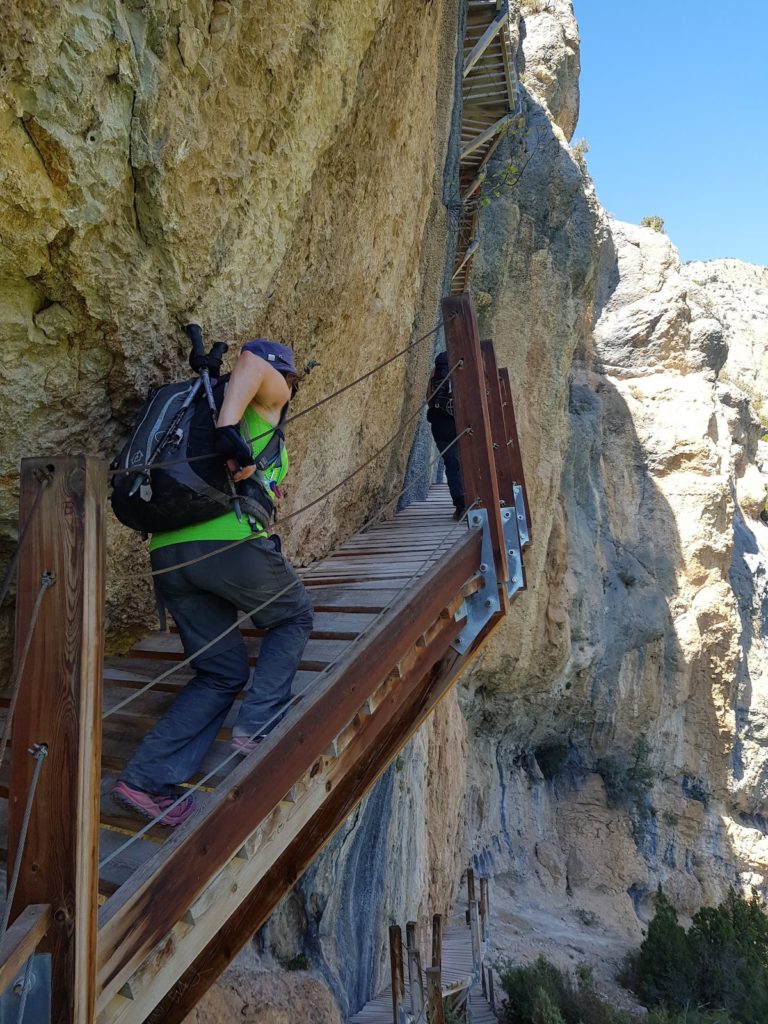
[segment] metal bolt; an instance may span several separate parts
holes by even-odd
[[[485,573],[488,569],[488,565],[485,563],[481,563],[479,568],[481,572]]]
[[[485,600],[485,607],[489,608],[493,606],[493,601],[490,597]]]
[[[479,525],[481,521],[481,517],[478,515],[473,515],[472,520],[474,525]]]
[[[508,521],[510,518],[510,513],[507,509],[505,512],[504,510],[502,517],[504,521]]]
[[[511,556],[514,556],[516,553],[514,548],[509,548],[507,553]]]
[[[518,514],[518,520],[522,522],[524,518],[523,514]]]

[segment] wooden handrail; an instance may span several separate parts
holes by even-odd
[[[51,904],[36,904],[26,907],[0,940],[0,993],[4,992],[17,976],[27,960],[31,956],[52,925],[53,919]]]

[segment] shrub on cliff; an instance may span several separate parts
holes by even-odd
[[[748,1024],[768,1020],[768,919],[756,897],[747,900],[731,890],[725,901],[717,908],[703,908],[696,914],[688,932],[679,924],[675,910],[659,888],[656,898],[656,913],[638,953],[627,959],[620,979],[638,995],[646,1005],[678,1013],[694,1006],[713,1011],[715,1016],[701,1019]],[[666,1024],[667,1018],[662,1015],[658,1017],[659,1024]],[[669,1020],[676,1021],[674,1014]]]
[[[664,222],[663,218],[657,215],[652,215],[641,218],[641,226],[647,227],[657,232],[662,233],[664,232]]]
[[[599,998],[589,969],[580,967],[575,980],[540,956],[532,966],[516,967],[507,962],[500,967],[499,972],[501,986],[506,996],[500,1018],[503,1024],[629,1024],[630,1018],[626,1014],[607,1005]]]

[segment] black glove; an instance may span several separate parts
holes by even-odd
[[[214,449],[225,458],[235,460],[241,468],[253,465],[255,461],[250,446],[241,435],[239,425],[229,425],[215,428],[214,433]]]
[[[192,350],[189,357],[189,365],[194,372],[199,374],[204,370],[208,370],[209,374],[212,378],[217,378],[220,376],[222,363],[222,355],[217,353],[213,350],[209,354],[202,353],[198,353]]]

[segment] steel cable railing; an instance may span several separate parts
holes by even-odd
[[[233,751],[192,785],[184,787],[184,792],[172,803],[102,860],[99,865],[100,870],[154,827],[160,824],[169,813],[223,770],[228,764],[243,756],[237,751]],[[466,509],[461,518],[433,548],[410,579],[398,589],[389,602],[335,660],[324,667],[313,682],[316,686],[319,679],[330,672],[338,663],[342,656],[347,656],[349,648],[363,640],[384,614],[391,609],[400,594],[412,584],[413,578],[417,577],[429,563],[438,557],[440,551],[457,531],[462,528],[470,511],[478,502],[474,503]],[[253,734],[245,738],[244,743],[253,741],[286,716],[288,712],[297,706],[303,698],[303,693],[293,696],[290,701],[265,724],[261,725]],[[444,451],[459,441],[457,437]]]
[[[104,720],[127,706],[175,673],[190,665],[192,661],[215,645],[253,616],[260,612],[299,584],[301,580],[295,580],[267,600],[244,613],[232,624],[210,641],[181,661],[172,666],[115,705],[105,711],[102,716]],[[363,532],[380,522],[386,512],[405,494],[428,475],[437,463],[459,440],[467,431],[463,431],[430,462],[424,472],[385,503],[371,519],[362,526],[359,532]]]
[[[372,455],[339,482],[320,496],[298,509],[280,518],[281,525],[307,512],[335,493],[357,476],[396,442],[409,424],[413,422],[421,413],[423,409],[438,392],[457,369],[462,366],[463,361],[459,360],[448,372],[438,385],[408,418],[402,421],[398,431],[383,445],[376,449]],[[211,551],[188,560],[160,569],[150,571],[148,575],[155,577],[196,564],[237,547],[251,540],[252,536],[248,535]]]

